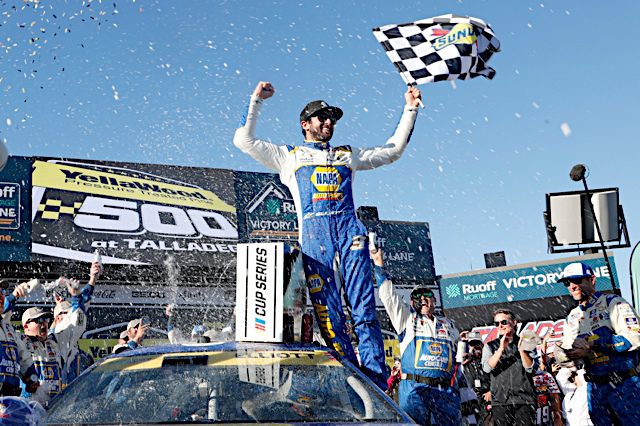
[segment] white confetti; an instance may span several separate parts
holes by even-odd
[[[12,120],[9,118],[7,118],[6,121],[7,126],[11,126],[12,124]]]
[[[568,123],[567,122],[563,122],[560,127],[562,132],[565,137],[569,137],[571,134],[571,129]]]

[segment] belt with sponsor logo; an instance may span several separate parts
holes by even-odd
[[[438,378],[434,378],[416,375],[410,374],[402,374],[401,378],[404,380],[410,380],[414,381],[418,383],[432,385],[430,386],[435,386],[450,387],[450,379]]]
[[[596,384],[603,384],[608,383],[615,387],[623,382],[628,378],[640,375],[640,364],[634,368],[626,370],[616,372],[612,372],[607,375],[597,376],[586,374],[585,377],[586,381]]]

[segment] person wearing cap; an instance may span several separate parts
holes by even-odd
[[[74,348],[86,328],[86,310],[98,277],[101,272],[101,265],[97,262],[93,262],[90,269],[90,278],[88,283],[84,288],[80,289],[75,280],[66,280],[66,288],[71,297],[70,301],[71,309],[52,328],[50,333],[49,326],[53,319],[52,311],[46,311],[39,307],[33,307],[26,310],[22,316],[22,324],[25,332],[21,337],[31,355],[32,360],[41,383],[45,385],[46,394],[43,401],[44,402],[58,394],[67,382],[65,369],[73,360]],[[18,294],[14,293],[16,297],[5,308],[10,312],[14,308],[18,298],[23,297],[26,293]],[[32,397],[32,393],[24,387],[21,397],[28,398]],[[59,309],[58,314],[63,314]]]
[[[491,410],[490,375],[483,370],[482,363],[482,351],[484,345],[480,333],[471,331],[463,331],[460,335],[461,340],[466,345],[458,345],[465,351],[457,356],[462,360],[461,365],[462,372],[475,393],[480,407],[477,425],[491,425]]]
[[[399,405],[418,423],[425,425],[459,425],[462,421],[460,392],[453,384],[455,380],[455,357],[459,333],[454,324],[446,318],[435,315],[435,299],[433,291],[429,287],[418,286],[412,291],[409,304],[405,303],[395,290],[394,286],[383,268],[384,264],[382,250],[378,249],[369,251],[374,263],[374,270],[380,298],[395,330],[399,334],[402,372],[399,388]]]
[[[532,374],[537,368],[536,346],[540,344],[541,340],[536,334],[525,330],[520,337],[516,333],[516,322],[514,313],[506,309],[498,309],[493,313],[494,323],[498,330],[498,338],[488,342],[484,345],[482,355],[482,363],[484,371],[490,374],[491,408],[494,425],[535,425],[535,401]]]
[[[310,101],[300,113],[299,121],[305,140],[303,146],[279,145],[255,138],[255,128],[263,102],[274,94],[275,90],[269,82],[259,82],[251,97],[245,121],[235,134],[234,145],[267,167],[279,173],[281,181],[291,190],[296,208],[305,275],[320,328],[325,342],[358,366],[358,361],[346,331],[341,296],[336,279],[337,274],[342,277],[346,298],[351,308],[364,372],[382,389],[386,389],[387,369],[381,330],[376,315],[370,263],[367,252],[367,231],[356,216],[353,198],[352,182],[356,171],[376,168],[399,159],[406,147],[413,129],[420,100],[420,91],[412,86],[406,91],[404,111],[395,132],[384,146],[366,149],[344,146],[332,147],[330,143],[337,123],[344,115],[341,109],[322,100]],[[334,261],[339,256],[339,271],[334,271]]]
[[[614,294],[605,294],[596,290],[596,277],[590,265],[575,261],[565,267],[558,281],[564,284],[578,306],[569,313],[564,331],[561,349],[568,358],[578,364],[583,364],[586,372],[585,378],[589,385],[590,417],[595,425],[618,423],[623,424],[640,424],[640,382],[640,318],[631,305],[623,298]]]
[[[131,320],[127,325],[126,332],[127,338],[125,348],[118,347],[118,352],[116,352],[116,347],[114,347],[114,353],[118,353],[124,350],[132,350],[137,348],[142,347],[142,343],[150,326],[144,322],[143,318],[139,318]]]
[[[21,381],[30,392],[35,392],[39,385],[37,372],[34,366],[29,352],[10,322],[11,313],[2,315],[0,327],[0,396],[19,396],[21,392]],[[0,300],[1,307],[5,304],[5,292],[8,287],[7,282],[3,279],[1,283]]]
[[[49,338],[49,325],[53,317],[52,311],[47,311],[40,307],[33,307],[24,311],[21,320],[24,331],[24,333],[21,337],[29,352],[41,384],[50,398],[58,394],[62,388],[62,373],[61,373],[63,362],[57,343],[54,339]],[[23,389],[21,397],[30,399],[33,395],[27,389]]]
[[[118,343],[113,348],[112,352],[113,354],[117,354],[132,349],[126,344],[128,344],[129,338],[127,330],[124,330],[120,333]]]

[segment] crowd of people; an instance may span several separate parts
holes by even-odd
[[[468,424],[489,425],[538,425],[551,426],[640,424],[640,410],[636,403],[640,390],[639,346],[640,340],[639,316],[627,301],[618,295],[598,292],[595,287],[596,277],[591,267],[582,263],[572,263],[565,268],[560,279],[578,305],[568,316],[567,325],[561,338],[550,332],[542,338],[528,329],[517,335],[517,318],[509,309],[497,309],[493,314],[494,325],[499,333],[497,338],[483,343],[480,333],[470,331],[458,332],[449,320],[434,314],[435,301],[432,289],[419,287],[413,290],[409,307],[394,291],[392,281],[384,274],[382,253],[372,252],[381,299],[399,336],[401,356],[399,369],[395,362],[387,392],[390,396],[398,395],[398,402],[418,423],[428,425]],[[461,398],[470,387],[473,391],[472,401]]]
[[[561,340],[528,332],[517,333],[517,318],[510,309],[496,309],[492,318],[499,337],[484,343],[480,335],[471,331],[459,332],[452,321],[436,313],[435,291],[426,285],[414,288],[407,303],[398,293],[384,267],[383,251],[371,244],[364,226],[357,218],[353,202],[352,183],[355,171],[372,169],[399,160],[409,141],[422,99],[417,87],[409,87],[404,95],[405,106],[395,131],[383,146],[362,149],[328,144],[344,111],[321,100],[309,102],[300,113],[300,127],[305,140],[303,146],[277,145],[255,137],[255,127],[264,101],[276,94],[270,82],[259,82],[251,96],[248,111],[234,137],[234,145],[277,173],[292,193],[298,217],[302,258],[306,280],[323,342],[357,366],[417,422],[424,425],[583,425],[640,424],[640,407],[635,402],[640,396],[640,317],[624,298],[596,291],[596,275],[586,263],[570,263],[559,278],[578,305],[571,311]],[[102,270],[99,261],[91,265],[89,283],[81,289],[76,280],[65,280],[68,300],[58,295],[53,313],[36,306],[26,310],[22,316],[23,334],[15,332],[9,320],[17,301],[30,291],[29,283],[18,284],[11,292],[5,282],[0,297],[3,307],[0,362],[0,397],[8,398],[21,397],[45,406],[89,364],[77,344],[86,327],[86,315],[95,283]],[[375,287],[399,339],[400,356],[394,360],[390,376],[386,365],[382,333],[376,314]],[[144,317],[130,320],[112,352],[116,353],[141,347],[150,325]],[[188,340],[176,326],[173,306],[166,309],[168,337],[171,343],[207,343],[214,336],[202,325],[195,325]],[[348,309],[342,304],[343,291]]]
[[[355,171],[372,169],[398,160],[408,144],[421,102],[420,90],[410,86],[404,96],[405,106],[395,131],[384,145],[365,149],[330,144],[337,123],[343,116],[343,110],[322,100],[310,101],[300,113],[299,122],[304,141],[302,145],[279,145],[255,137],[256,126],[264,102],[276,93],[270,82],[258,82],[250,98],[248,110],[234,136],[234,145],[269,169],[276,171],[293,196],[297,213],[305,275],[324,341],[363,370],[380,387],[397,396],[400,405],[420,424],[443,425],[469,423],[524,425],[564,423],[563,417],[570,424],[640,424],[640,409],[632,402],[640,391],[638,348],[640,341],[639,316],[620,296],[603,294],[595,291],[595,276],[589,265],[574,263],[565,268],[561,280],[579,305],[569,316],[562,342],[553,353],[547,352],[548,340],[543,346],[534,335],[517,335],[515,314],[506,309],[496,310],[493,320],[501,338],[488,342],[472,340],[462,362],[456,362],[457,342],[467,339],[447,317],[435,315],[434,291],[426,286],[413,289],[408,305],[398,294],[384,271],[382,252],[370,246],[379,294],[400,341],[400,366],[385,380],[384,351],[379,324],[375,316],[374,288],[367,251],[367,233],[355,214],[352,183]],[[358,346],[355,350],[348,334],[340,287],[351,310]],[[584,413],[585,387],[589,419]]]

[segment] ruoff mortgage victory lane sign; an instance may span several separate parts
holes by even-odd
[[[601,255],[594,254],[552,261],[540,262],[496,268],[442,276],[440,283],[444,308],[449,309],[472,307],[478,305],[497,304],[553,297],[562,297],[569,296],[566,288],[557,282],[565,266],[573,262],[583,262],[592,267],[596,276],[596,288],[600,291],[611,290],[611,283],[607,266]],[[613,277],[617,281],[617,276],[613,255],[609,254]]]
[[[102,251],[104,263],[134,264],[161,264],[168,254],[190,254],[181,257],[181,261],[194,266],[234,262],[238,234],[235,222],[235,197],[232,171],[159,165],[74,161],[54,159],[36,159],[33,164],[32,185],[32,254],[34,260],[56,258],[92,261],[95,249]]]

